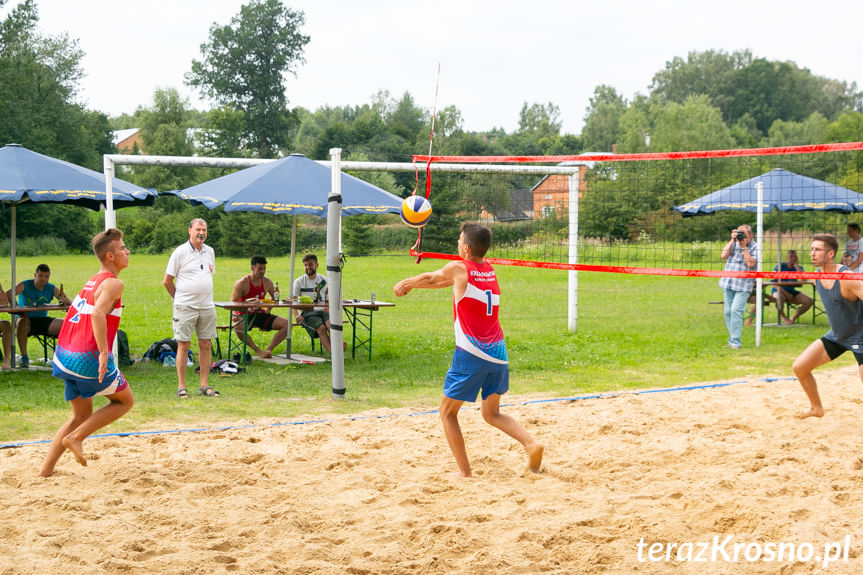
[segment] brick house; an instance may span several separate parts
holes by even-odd
[[[113,131],[113,143],[121,154],[131,154],[136,153],[143,154],[143,143],[140,129],[136,128],[126,129]]]
[[[569,207],[569,177],[564,175],[549,175],[542,178],[531,190],[533,201],[532,211],[535,217],[545,217],[557,212],[567,214]],[[578,198],[582,198],[587,188],[585,178],[586,173],[596,162],[586,161],[573,161],[561,162],[560,166],[578,166],[579,183],[578,188]]]

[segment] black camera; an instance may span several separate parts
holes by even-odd
[[[745,233],[743,231],[737,230],[735,235],[736,241],[743,241],[746,237]]]

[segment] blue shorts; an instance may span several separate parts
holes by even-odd
[[[104,376],[102,383],[99,383],[98,378],[91,378],[78,376],[67,372],[54,365],[53,371],[52,375],[64,381],[65,385],[65,400],[69,401],[78,397],[87,398],[98,396],[110,395],[122,391],[128,387],[128,382],[122,373],[115,367]]]
[[[500,364],[489,362],[474,356],[459,348],[456,348],[451,366],[447,373],[443,388],[443,395],[448,398],[460,401],[474,402],[481,390],[483,401],[493,394],[503,395],[509,390],[509,364]]]

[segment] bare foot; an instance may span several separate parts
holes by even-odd
[[[470,473],[466,474],[466,475],[459,471],[455,471],[457,472],[452,472],[448,474],[450,477],[461,478],[471,478],[472,474]]]
[[[39,472],[37,476],[40,477],[50,477],[53,473],[53,466],[49,469],[43,467]]]
[[[795,416],[799,419],[804,419],[810,417],[823,417],[825,410],[821,407],[812,407],[807,412],[800,413]]]
[[[744,322],[744,326],[748,327],[752,325],[753,321],[753,317],[749,316],[751,317],[747,317]]]
[[[263,350],[259,353],[259,357],[264,358],[272,358],[272,352],[268,350]]]
[[[782,319],[782,323],[786,325],[792,325],[794,322],[795,321],[791,319],[783,316],[781,319]]]
[[[82,447],[82,442],[78,440],[74,440],[67,436],[62,441],[63,446],[67,448],[74,456],[76,460],[79,464],[83,466],[87,466],[86,460],[84,457]]]
[[[537,443],[535,443],[527,447],[529,459],[528,460],[528,470],[534,473],[538,473],[540,469],[542,459],[544,450],[544,445]]]

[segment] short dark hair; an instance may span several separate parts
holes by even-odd
[[[39,272],[50,273],[50,269],[48,265],[43,263],[38,265],[37,264],[36,272],[39,273]]]
[[[856,230],[856,231],[860,232],[861,228],[860,229],[860,224],[855,222],[852,222],[847,224],[847,228]]]
[[[315,254],[309,253],[310,254],[306,254],[302,259],[303,264],[304,263],[311,260],[312,261],[318,262],[317,256]]]
[[[97,258],[101,261],[110,250],[111,243],[117,240],[121,240],[124,235],[122,231],[116,228],[109,228],[94,236],[92,240],[92,249]]]
[[[832,234],[824,233],[815,234],[812,238],[812,241],[820,241],[824,243],[828,248],[834,252],[834,258],[838,248],[838,243],[836,239]]]
[[[259,264],[267,265],[267,260],[265,256],[256,255],[251,257],[251,266],[253,267]]]
[[[473,222],[464,222],[461,226],[460,230],[464,237],[464,244],[470,247],[472,255],[480,258],[484,257],[491,244],[491,232],[489,228]]]

